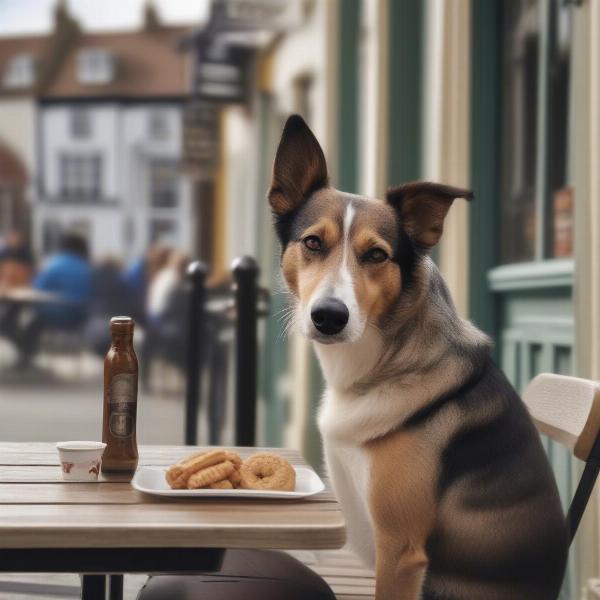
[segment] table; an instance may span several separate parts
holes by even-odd
[[[345,540],[345,524],[340,507],[329,487],[318,495],[299,501],[237,500],[230,499],[192,500],[153,497],[139,493],[121,476],[101,476],[99,483],[63,482],[55,446],[47,443],[0,443],[0,572],[58,572],[83,574],[82,599],[93,600],[105,597],[106,574],[111,574],[111,599],[119,599],[123,573],[189,573],[218,569],[225,548],[316,549],[341,548]],[[140,446],[140,465],[167,466],[202,448],[187,446]],[[286,449],[272,449],[296,465],[306,464],[298,452]],[[236,448],[242,457],[264,449],[252,448]]]
[[[30,305],[35,304],[56,303],[60,304],[64,303],[68,303],[57,294],[28,287],[21,287],[19,288],[13,288],[6,290],[0,290],[0,302],[15,304],[25,304]]]

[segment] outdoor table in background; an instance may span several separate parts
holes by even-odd
[[[310,549],[341,548],[345,539],[345,524],[340,507],[330,489],[304,500],[205,499],[188,500],[150,496],[139,493],[119,477],[102,477],[98,483],[63,482],[55,445],[46,443],[0,443],[0,572],[55,572],[84,574],[83,597],[89,599],[104,598],[105,574],[142,573],[189,573],[218,569],[225,548]],[[186,446],[140,446],[140,465],[167,466],[202,448]],[[305,464],[298,451],[274,449],[296,466]],[[236,448],[243,458],[259,448]]]
[[[23,287],[25,288],[15,288],[4,290],[0,289],[0,303],[6,303],[28,305],[52,303],[64,303],[65,301],[61,299],[61,297],[53,293],[35,289],[36,288]]]

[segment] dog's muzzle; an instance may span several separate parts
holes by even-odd
[[[334,335],[340,333],[345,327],[349,319],[349,311],[345,304],[340,300],[331,297],[318,300],[313,306],[311,312],[311,318],[314,325],[319,332],[325,335]]]

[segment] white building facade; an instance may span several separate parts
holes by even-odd
[[[92,258],[117,257],[128,261],[142,254],[152,242],[161,241],[186,251],[190,250],[192,225],[190,184],[180,173],[182,122],[182,103],[174,101],[61,101],[41,102],[39,110],[38,190],[33,213],[33,238],[36,251],[43,256],[55,249],[58,237],[65,230],[78,231],[88,239]]]

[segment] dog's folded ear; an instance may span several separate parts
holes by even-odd
[[[468,190],[445,185],[427,182],[412,182],[387,190],[387,200],[398,212],[402,224],[409,236],[421,247],[428,250],[437,244],[443,232],[444,220],[455,198],[463,198],[471,201],[473,196],[472,192]]]
[[[325,158],[322,150],[315,136],[300,115],[292,115],[288,119],[284,127],[281,139],[274,162],[272,183],[268,194],[269,202],[274,213],[279,216],[292,212],[313,192],[328,185],[328,178]]]

